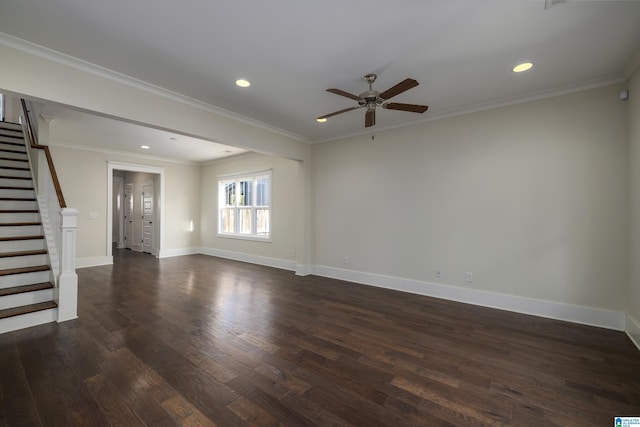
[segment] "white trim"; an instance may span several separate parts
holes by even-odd
[[[431,113],[422,118],[416,119],[412,119],[386,126],[380,126],[376,125],[376,132],[380,132],[438,120],[460,116],[472,113],[495,109],[526,103],[554,97],[566,95],[621,83],[625,81],[624,77],[616,76],[609,76],[611,77],[602,78],[574,84],[558,87],[551,89],[493,101],[462,108],[456,108],[436,113]],[[359,130],[351,133],[335,135],[312,141],[312,144],[327,142],[355,137],[370,134],[371,130]]]
[[[258,242],[272,243],[273,231],[273,214],[272,203],[273,181],[273,168],[261,170],[253,172],[236,173],[217,176],[217,231],[216,236],[220,238],[224,238],[255,241]],[[226,206],[226,197],[222,188],[223,184],[232,181],[238,185],[240,180],[251,181],[252,187],[256,185],[257,179],[268,175],[267,202],[267,206],[269,214],[269,235],[265,237],[255,234],[242,234],[239,232],[222,232],[222,219],[221,212],[223,208],[230,208],[235,209],[238,218],[236,221],[236,230],[239,227],[240,209],[251,209],[252,221],[252,233],[257,232],[257,217],[256,210],[266,208],[262,205],[255,205],[255,199],[251,201],[251,205],[247,206],[238,206],[238,199],[235,206]],[[236,186],[234,192],[239,190],[240,186]],[[256,193],[258,193],[256,186]]]
[[[10,317],[4,319],[0,319],[0,334],[12,331],[14,331],[48,323],[56,322],[58,317],[58,308],[49,309]]]
[[[455,301],[553,319],[623,331],[625,324],[625,314],[621,312],[535,299],[486,291],[471,289],[415,280],[335,268],[326,266],[315,266],[313,271],[316,275],[384,288]]]
[[[159,251],[157,257],[160,258],[165,258],[179,256],[192,255],[201,253],[199,248],[195,247],[191,247],[187,248],[182,248],[166,249]]]
[[[33,43],[10,35],[6,33],[0,32],[0,44],[13,49],[85,72],[104,78],[175,101],[254,127],[262,129],[306,143],[311,141],[302,136],[221,108],[167,89],[126,75],[118,72]]]
[[[640,323],[630,315],[628,313],[626,316],[626,326],[625,331],[626,333],[640,351]]]
[[[202,247],[199,252],[202,254],[212,256],[239,261],[260,265],[282,269],[292,271],[296,271],[296,265],[295,261],[249,254],[206,247]]]
[[[96,257],[76,258],[76,268],[83,268],[99,266],[105,265],[109,265],[113,264],[113,256],[99,256],[101,257]]]
[[[122,170],[126,171],[147,173],[159,175],[159,203],[156,199],[155,205],[160,217],[160,230],[159,245],[157,248],[157,254],[162,253],[165,240],[164,232],[165,212],[164,206],[165,198],[164,189],[165,191],[165,168],[163,167],[135,164],[109,160],[107,164],[107,240],[106,249],[107,257],[112,259],[112,242],[113,190],[113,174],[114,170]]]
[[[312,274],[313,274],[313,266],[306,264],[296,264],[295,273],[296,275],[301,276],[306,276]]]

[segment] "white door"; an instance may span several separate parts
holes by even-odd
[[[125,198],[124,209],[124,231],[125,247],[132,250],[133,238],[133,215],[134,199],[133,201],[134,193],[134,185],[130,183],[124,185]]]
[[[143,214],[142,218],[143,222],[143,234],[142,238],[143,248],[143,252],[152,253],[153,239],[153,228],[154,206],[153,189],[154,191],[153,182],[151,181],[144,181],[142,189],[142,210]]]

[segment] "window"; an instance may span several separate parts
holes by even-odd
[[[252,174],[218,177],[219,208],[219,220],[218,233],[223,236],[265,240],[271,240],[271,226],[270,201],[271,171],[264,171]]]

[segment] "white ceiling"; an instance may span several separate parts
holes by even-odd
[[[49,120],[49,131],[53,145],[74,146],[81,146],[86,149],[105,150],[130,153],[138,157],[157,158],[182,162],[201,163],[245,153],[246,150],[217,143],[203,140],[162,130],[145,127],[135,124],[73,110],[54,104],[48,104],[43,106],[35,105],[34,112]]]
[[[545,10],[545,0],[326,0],[322,2],[295,0],[181,0],[113,0],[93,3],[85,0],[0,0],[0,31],[184,95],[294,135],[304,141],[317,142],[364,131],[364,110],[358,110],[335,116],[323,124],[316,123],[315,117],[356,105],[353,100],[326,92],[326,88],[337,88],[356,94],[367,89],[362,77],[369,72],[379,74],[373,89],[384,90],[409,76],[421,82],[419,86],[395,97],[394,102],[427,104],[431,107],[425,115],[381,109],[377,115],[377,129],[430,119],[473,109],[624,79],[624,69],[640,45],[640,1],[568,1]],[[527,73],[513,74],[511,68],[522,60],[534,61],[535,67]],[[253,82],[246,90],[233,85],[240,76]]]

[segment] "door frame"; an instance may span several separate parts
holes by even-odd
[[[110,242],[112,234],[113,208],[113,174],[114,170],[119,170],[133,172],[138,172],[154,174],[158,175],[158,184],[159,188],[154,188],[155,196],[155,215],[159,220],[159,237],[156,245],[158,253],[153,255],[157,257],[161,257],[164,247],[164,237],[165,223],[164,206],[165,168],[161,167],[113,161],[107,161],[107,193],[109,196],[107,199],[107,236],[108,236],[106,248],[107,257],[113,264],[113,259],[112,246]]]
[[[122,214],[123,220],[123,234],[124,236],[123,241],[124,245],[121,247],[128,249],[133,249],[133,232],[134,228],[133,219],[134,206],[135,194],[135,187],[133,183],[127,183],[123,184],[124,190],[124,206]],[[125,219],[129,205],[131,208],[131,218]],[[127,232],[129,222],[131,222],[130,231],[129,235]],[[130,190],[127,197],[127,189]]]
[[[155,233],[155,229],[153,223],[156,217],[155,210],[155,186],[153,180],[146,180],[141,183],[141,195],[140,200],[141,204],[142,224],[141,230],[142,244],[142,252],[147,253],[152,253],[153,251],[155,241],[154,237]],[[151,219],[152,217],[151,226],[151,243],[149,246],[149,252],[145,252],[145,193],[144,188],[150,186],[152,190],[151,195]]]
[[[115,200],[116,204],[115,213],[119,218],[112,218],[118,226],[118,233],[116,237],[116,243],[118,248],[122,248],[124,244],[124,202],[125,204],[124,195],[124,178],[119,176],[113,177],[114,183],[113,182]]]

